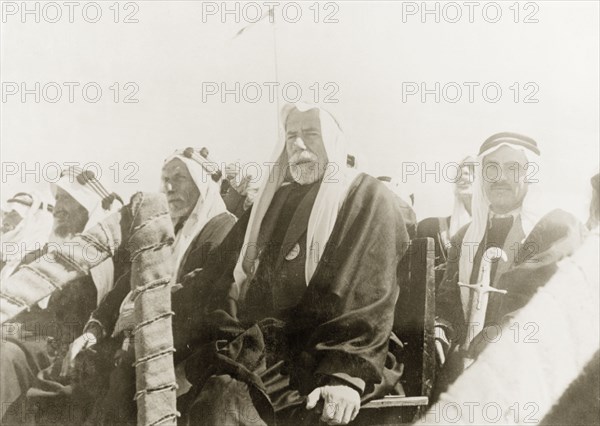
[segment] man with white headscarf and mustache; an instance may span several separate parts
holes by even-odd
[[[582,224],[570,214],[562,210],[544,210],[543,173],[539,149],[534,139],[515,133],[499,133],[488,138],[482,145],[476,161],[472,206],[472,222],[461,229],[452,240],[445,274],[436,297],[436,346],[439,364],[443,365],[437,391],[441,391],[456,379],[464,369],[471,365],[486,344],[496,338],[495,334],[504,320],[525,306],[538,289],[544,285],[555,271],[557,262],[572,253],[582,242],[585,231]]]
[[[407,249],[408,237],[398,202],[393,194],[378,180],[347,166],[348,146],[338,123],[326,109],[304,104],[288,104],[282,109],[281,121],[283,133],[275,149],[272,166],[259,191],[253,207],[239,221],[189,288],[194,290],[195,313],[187,327],[198,332],[195,340],[186,342],[195,351],[186,361],[186,376],[197,395],[189,410],[183,414],[189,424],[315,424],[320,419],[331,424],[347,424],[356,417],[362,404],[379,391],[384,394],[400,381],[399,367],[389,350],[395,307],[400,289],[397,277],[399,261]]]
[[[75,387],[93,402],[93,409],[89,414],[88,421],[98,424],[136,424],[136,406],[134,398],[136,387],[135,369],[131,366],[135,360],[134,345],[132,341],[132,332],[135,327],[134,303],[130,285],[131,275],[130,271],[119,279],[113,290],[92,314],[83,334],[73,344],[63,366],[62,376],[74,376]],[[201,269],[210,253],[226,236],[236,221],[235,216],[227,211],[220,194],[216,176],[218,171],[217,164],[204,158],[199,149],[187,148],[175,152],[164,161],[161,177],[161,191],[166,195],[175,233],[171,260],[175,266],[171,281],[172,297],[171,305],[174,312],[173,328],[178,328],[185,319],[181,307],[196,301],[186,299],[185,283],[181,280],[188,272]],[[175,355],[175,361],[178,365],[185,358],[185,350],[180,348]],[[178,375],[179,393],[185,393],[185,380],[180,380]],[[183,335],[187,330],[179,330],[175,335]],[[90,375],[86,372],[94,370],[95,374]]]

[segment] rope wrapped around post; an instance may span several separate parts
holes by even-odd
[[[132,230],[128,243],[128,250],[132,261],[131,290],[133,294],[136,325],[133,331],[135,351],[137,419],[138,425],[148,426],[177,423],[176,399],[176,381],[174,372],[171,297],[170,281],[173,270],[171,259],[171,245],[173,241],[173,228],[171,219],[164,198],[160,211],[151,209],[156,205],[140,203],[139,215],[133,215]]]
[[[138,411],[137,421],[139,425],[175,424],[177,415],[175,374],[173,364],[173,341],[171,325],[171,305],[169,284],[172,272],[171,257],[171,246],[174,240],[173,226],[168,211],[166,199],[163,194],[137,193],[131,199],[129,204],[85,232],[74,237],[69,245],[69,250],[54,250],[28,265],[23,266],[3,283],[0,293],[0,324],[4,323],[73,280],[89,274],[91,269],[109,257],[113,257],[125,243],[131,259],[131,286],[135,299],[134,303],[136,326],[133,333],[136,358],[136,400]]]

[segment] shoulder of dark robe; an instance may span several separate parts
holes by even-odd
[[[544,285],[556,271],[558,261],[571,254],[582,244],[587,232],[584,226],[573,215],[557,208],[547,214],[537,223],[524,242],[519,246],[514,265],[498,279],[497,287],[509,291],[503,298],[501,315],[505,315],[523,307],[531,298],[538,288]],[[452,240],[452,245],[449,250],[447,269],[436,299],[436,321],[440,326],[448,328],[464,324],[464,319],[458,284],[458,265],[460,257],[460,250],[468,225],[465,225]]]
[[[303,342],[302,353],[298,360],[302,365],[294,366],[315,377],[344,374],[364,380],[368,387],[380,382],[393,323],[394,310],[399,291],[397,275],[398,264],[408,247],[409,239],[397,199],[382,183],[370,176],[361,173],[351,185],[315,273],[293,315],[294,323],[286,325],[295,336],[294,341]],[[239,304],[228,298],[233,281],[233,273],[244,237],[249,215],[248,211],[238,222],[216,252],[213,265],[221,262],[220,266],[208,266],[196,287],[210,304],[204,311],[208,316],[197,315],[198,324],[190,328],[205,331],[218,322],[220,331],[211,334],[211,338],[224,338],[230,341],[245,330],[236,320],[236,309],[243,309],[243,303]],[[186,369],[189,378],[202,374]]]
[[[587,235],[587,231],[583,224],[572,215],[562,210],[557,209],[550,212],[538,222],[518,250],[514,265],[498,279],[497,287],[508,291],[503,298],[501,315],[505,315],[524,307],[539,288],[546,284],[558,269],[557,262],[564,258],[573,254],[581,245]]]
[[[223,212],[209,220],[198,235],[190,245],[183,258],[180,277],[186,274],[204,266],[210,252],[218,246],[223,240],[237,221],[237,219],[231,212]]]

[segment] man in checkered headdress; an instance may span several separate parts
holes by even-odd
[[[440,377],[439,390],[443,389],[476,359],[487,341],[494,338],[493,332],[502,324],[503,320],[525,306],[537,290],[544,285],[555,270],[557,261],[570,254],[582,243],[584,230],[582,224],[566,211],[545,209],[543,201],[547,194],[544,190],[543,166],[537,142],[526,136],[514,133],[499,133],[488,138],[482,145],[475,163],[472,206],[472,221],[457,232],[452,240],[445,274],[436,297],[436,345],[440,364],[444,364]]]

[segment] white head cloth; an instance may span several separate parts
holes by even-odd
[[[454,197],[454,204],[453,211],[451,216],[450,223],[448,231],[448,235],[449,239],[453,237],[462,227],[471,221],[471,216],[460,197],[457,193],[455,188]],[[475,162],[473,158],[469,156],[462,160],[459,164],[461,168],[465,166],[469,165]],[[471,183],[473,180],[474,175],[471,175]]]
[[[522,139],[529,140],[529,138],[509,133],[502,133],[491,137],[483,144],[482,148],[487,144],[494,142],[491,147],[480,152],[476,160],[474,175],[472,207],[472,220],[467,230],[461,246],[461,255],[459,261],[459,281],[463,283],[469,283],[473,266],[473,259],[479,245],[484,237],[490,214],[490,203],[484,191],[483,161],[484,157],[504,146],[519,150],[524,153],[529,165],[526,178],[529,183],[527,193],[520,208],[519,213],[524,234],[526,238],[540,219],[548,212],[540,201],[543,197],[543,179],[540,173],[542,169],[539,155],[524,144]]]
[[[111,202],[106,210],[103,205],[103,200],[107,199],[112,195],[93,174],[85,171],[77,167],[69,167],[63,171],[59,180],[50,184],[52,193],[56,197],[57,188],[60,188],[66,192],[88,211],[88,220],[84,228],[84,231],[89,229],[111,214],[117,211],[122,207],[122,203],[116,199]],[[90,271],[92,278],[97,289],[97,303],[99,304],[112,288],[114,283],[114,264],[112,258],[108,258]],[[54,249],[49,246],[49,250]]]
[[[359,172],[355,169],[347,167],[348,148],[341,128],[333,116],[320,106],[299,103],[284,105],[281,111],[281,132],[272,157],[273,166],[270,170],[268,178],[264,180],[258,192],[249,220],[240,256],[234,272],[235,283],[241,298],[244,298],[248,283],[258,267],[258,254],[257,242],[262,221],[276,192],[283,185],[288,167],[288,159],[285,144],[285,124],[289,115],[295,108],[303,112],[314,108],[318,109],[321,125],[321,133],[328,159],[328,164],[309,218],[307,231],[305,277],[307,286],[316,269],[332,231],[340,209],[346,197],[348,189]]]
[[[218,215],[227,211],[226,207],[220,194],[220,189],[219,184],[212,179],[211,175],[218,170],[217,165],[201,156],[197,150],[187,149],[177,151],[166,159],[164,165],[176,158],[182,161],[186,166],[192,178],[200,193],[198,200],[191,213],[185,222],[182,228],[177,234],[173,247],[173,259],[176,266],[172,280],[172,284],[177,278],[181,264],[182,258],[193,241],[202,230],[208,221]]]
[[[29,206],[16,202],[7,202],[8,210],[16,210],[21,215],[22,219],[20,223],[12,230],[6,233],[1,236],[2,244],[1,250],[2,260],[6,263],[0,274],[0,282],[10,275],[20,263],[25,255],[30,252],[43,247],[47,241],[52,229],[53,218],[48,206],[36,192],[32,192],[28,194],[32,200],[32,204]]]

